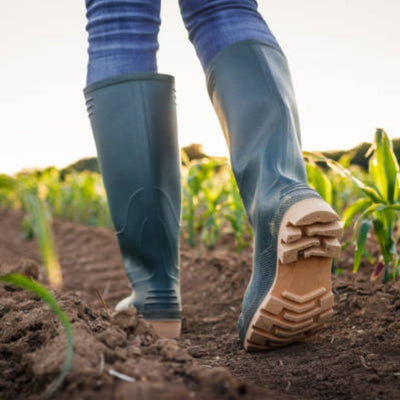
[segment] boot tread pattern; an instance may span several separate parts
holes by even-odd
[[[254,315],[246,334],[244,346],[247,351],[256,351],[269,349],[282,346],[303,340],[318,330],[323,328],[333,314],[334,299],[331,289],[331,258],[339,255],[340,245],[338,239],[343,231],[337,215],[328,204],[319,199],[307,199],[294,205],[287,211],[282,220],[278,241],[278,256],[277,275],[271,289]]]
[[[328,221],[324,223],[320,222],[313,223],[309,225],[298,227],[292,226],[293,221],[289,221],[283,230],[278,256],[281,262],[287,264],[298,260],[299,255],[303,255],[306,259],[313,256],[332,258],[337,257],[340,251],[340,243],[337,238],[341,236],[342,228],[340,222],[336,220],[329,222],[326,212],[324,215]],[[331,215],[331,219],[336,218],[336,214]],[[296,239],[294,239],[294,230],[296,230]],[[292,236],[286,233],[291,230]]]

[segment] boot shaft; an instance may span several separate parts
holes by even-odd
[[[181,201],[179,150],[177,136],[174,81],[172,76],[153,73],[135,73],[122,75],[89,85],[84,91],[99,161],[110,209],[126,271],[135,290],[135,305],[147,317],[156,318],[161,315],[180,316],[179,279],[179,228]]]

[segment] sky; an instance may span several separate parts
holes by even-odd
[[[303,150],[347,149],[363,141],[371,141],[376,127],[384,128],[391,138],[400,137],[400,0],[259,0],[259,10],[277,38],[289,61],[300,114]],[[13,173],[23,168],[43,167],[51,165],[62,167],[84,157],[96,155],[95,148],[82,92],[85,82],[87,59],[87,38],[84,0],[12,0],[0,9],[0,173]],[[176,80],[179,139],[181,147],[194,142],[203,144],[206,154],[227,155],[226,145],[217,119],[207,94],[204,75],[179,15],[178,0],[162,0],[162,23],[159,39],[158,65],[159,72],[175,75]]]

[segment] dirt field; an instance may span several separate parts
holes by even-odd
[[[228,237],[213,251],[189,248],[182,243],[181,257],[184,316],[182,337],[177,342],[157,339],[146,323],[131,310],[110,316],[103,307],[96,292],[100,292],[110,307],[130,292],[115,238],[111,231],[99,228],[90,228],[58,220],[54,226],[65,282],[65,290],[56,297],[73,322],[75,337],[75,356],[72,370],[54,398],[61,399],[387,399],[400,399],[400,282],[385,285],[369,282],[370,267],[363,266],[359,275],[349,273],[352,261],[350,248],[343,253],[338,263],[345,271],[343,275],[334,277],[335,313],[330,326],[306,342],[265,353],[247,354],[241,347],[236,334],[236,322],[240,309],[242,295],[251,272],[251,253],[249,248],[239,255],[235,253],[232,240]],[[29,293],[0,284],[0,399],[35,399],[55,377],[63,360],[64,337],[60,326],[46,305]],[[17,270],[43,281],[43,273],[34,242],[23,239],[19,227],[21,214],[0,209],[0,273]],[[110,374],[110,370],[129,375],[135,382],[126,382]],[[377,252],[370,246],[372,254]]]

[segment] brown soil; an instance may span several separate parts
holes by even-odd
[[[236,325],[243,293],[251,272],[251,250],[246,248],[240,256],[234,252],[233,238],[227,237],[211,252],[200,248],[190,249],[182,242],[181,260],[182,270],[182,291],[184,308],[183,335],[178,341],[158,339],[150,327],[132,310],[110,316],[103,307],[96,291],[100,292],[110,308],[130,292],[113,232],[107,229],[93,228],[57,220],[54,227],[66,288],[55,296],[74,324],[75,352],[73,368],[54,398],[61,399],[308,399],[400,399],[400,282],[386,284],[369,281],[370,267],[363,265],[358,276],[349,273],[352,260],[351,249],[344,251],[337,263],[344,271],[343,275],[334,277],[335,313],[329,327],[305,342],[263,353],[248,354],[242,348],[237,338]],[[64,335],[61,327],[47,306],[33,295],[10,286],[0,285],[0,399],[36,399],[57,376],[64,357]],[[21,236],[20,225],[21,213],[0,209],[0,274],[11,270],[22,272],[44,282],[43,268],[38,266],[40,260],[34,243]],[[110,374],[110,369],[134,378],[135,382],[126,382]],[[370,243],[370,252],[376,253],[376,249]]]

